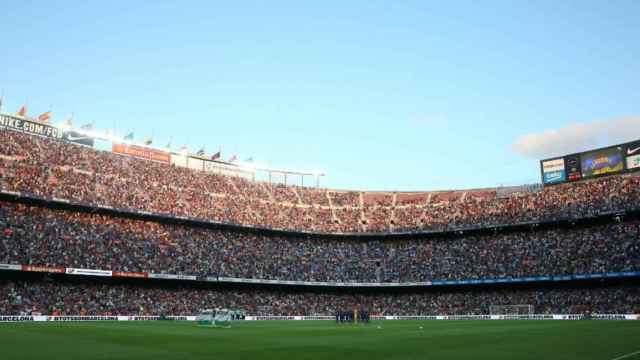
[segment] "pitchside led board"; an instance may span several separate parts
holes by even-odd
[[[542,160],[541,163],[541,172],[543,185],[551,185],[575,181],[609,175],[640,170],[640,140],[628,143],[565,156]]]

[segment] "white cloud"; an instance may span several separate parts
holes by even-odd
[[[589,150],[593,148],[635,140],[640,138],[640,117],[627,117],[582,123],[571,123],[563,127],[555,129],[548,129],[540,133],[532,133],[521,136],[511,147],[515,152],[524,156],[536,158],[544,158]]]

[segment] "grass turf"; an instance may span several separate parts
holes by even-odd
[[[586,359],[609,360],[640,350],[640,321],[386,321],[375,322],[368,325],[338,325],[331,321],[269,321],[234,323],[230,330],[200,327],[190,322],[95,322],[73,323],[0,323],[0,359],[62,359],[66,360],[85,359],[269,359],[287,360],[310,359],[491,359]],[[624,359],[640,359],[638,354]]]

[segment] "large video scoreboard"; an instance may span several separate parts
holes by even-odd
[[[575,181],[609,175],[640,170],[640,140],[622,144],[575,154],[541,160],[541,173],[543,185],[551,185]]]

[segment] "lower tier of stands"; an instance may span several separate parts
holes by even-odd
[[[201,310],[207,308],[222,308],[241,309],[251,316],[296,316],[333,315],[337,309],[366,308],[374,315],[444,315],[489,314],[492,305],[532,305],[536,314],[578,314],[589,313],[612,314],[640,314],[640,287],[637,282],[585,284],[568,287],[502,287],[412,291],[408,292],[334,291],[310,291],[297,288],[197,287],[174,283],[164,286],[134,282],[95,281],[84,279],[53,278],[47,277],[35,279],[11,278],[5,276],[0,279],[0,315],[40,314],[45,315],[196,315]]]

